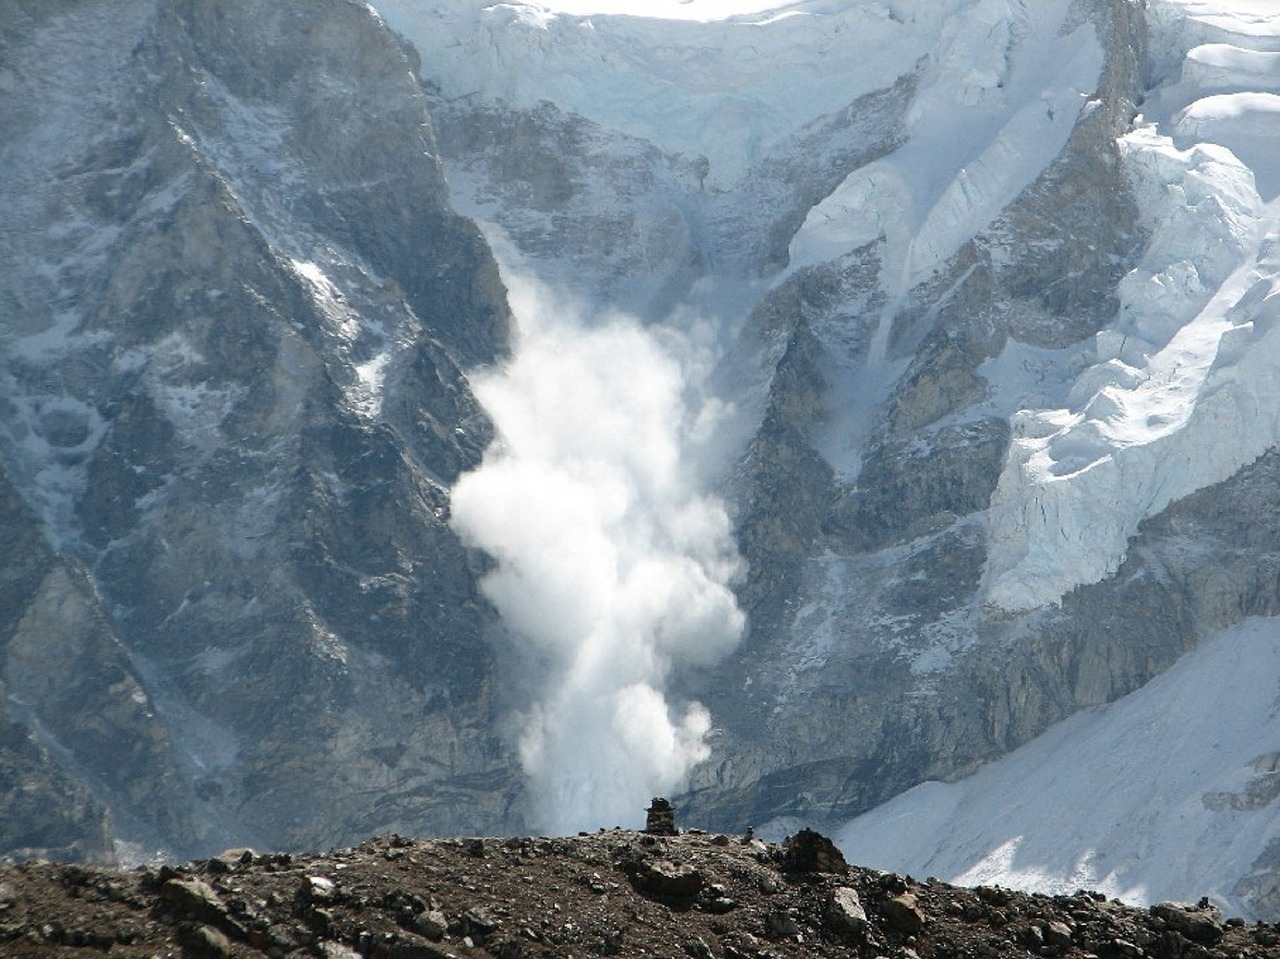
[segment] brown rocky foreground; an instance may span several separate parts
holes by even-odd
[[[0,957],[89,956],[257,957],[262,956],[397,959],[636,956],[748,959],[775,957],[982,957],[1015,956],[1189,959],[1280,956],[1280,926],[1225,920],[1208,903],[1131,908],[1084,890],[1070,896],[1029,895],[994,887],[967,889],[846,866],[837,849],[816,833],[805,830],[782,845],[693,831],[669,837],[617,830],[565,839],[536,838],[419,840],[392,836],[324,855],[260,854],[244,849],[183,866],[124,871],[36,861],[0,868]]]

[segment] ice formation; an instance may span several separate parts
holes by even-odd
[[[1257,87],[1279,83],[1267,70],[1280,50],[1280,17],[1245,3],[1158,3],[1156,21],[1164,20],[1167,48],[1184,50],[1180,77],[1153,93],[1135,130],[1121,141],[1125,165],[1152,236],[1144,259],[1120,285],[1121,310],[1115,323],[1097,335],[1096,362],[1074,382],[1065,408],[1020,411],[1014,418],[1015,440],[992,504],[990,554],[985,576],[986,600],[995,606],[1018,611],[1056,602],[1076,585],[1099,581],[1118,567],[1140,522],[1179,498],[1227,478],[1280,440],[1280,338],[1273,329],[1280,314],[1280,203],[1280,126],[1274,122],[1277,95]]]

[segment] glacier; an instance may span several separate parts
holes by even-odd
[[[1072,588],[1115,572],[1139,523],[1190,492],[1221,481],[1280,441],[1276,389],[1280,342],[1272,333],[1280,308],[1280,266],[1276,245],[1280,235],[1280,127],[1273,122],[1276,78],[1265,69],[1280,48],[1280,23],[1275,15],[1247,4],[1155,3],[1156,20],[1166,34],[1159,46],[1172,60],[1166,80],[1150,94],[1134,131],[1121,140],[1125,163],[1153,237],[1143,261],[1120,284],[1120,316],[1096,337],[1096,361],[1071,384],[1067,407],[1017,412],[1014,443],[991,506],[991,551],[984,579],[987,602],[1008,610],[1028,609],[1056,602]]]

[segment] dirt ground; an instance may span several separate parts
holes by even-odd
[[[884,957],[892,959],[1028,956],[1105,959],[1247,957],[1280,956],[1280,926],[1224,919],[1206,903],[1130,908],[1085,890],[1071,896],[1028,895],[996,887],[966,889],[848,866],[825,838],[806,830],[781,847],[742,837],[690,832],[668,837],[615,829],[566,839],[530,838],[412,839],[392,835],[323,855],[262,854],[240,849],[188,865],[123,871],[37,861],[0,868],[0,956],[239,957],[269,956],[398,959],[638,956],[743,959],[794,957]]]

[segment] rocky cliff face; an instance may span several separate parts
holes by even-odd
[[[446,526],[448,484],[479,456],[489,432],[459,370],[492,360],[505,350],[508,311],[494,265],[475,228],[449,209],[425,100],[410,74],[415,64],[367,9],[340,1],[318,5],[70,2],[9,5],[2,16],[5,112],[2,319],[4,596],[0,604],[0,670],[6,695],[6,791],[40,790],[41,816],[19,803],[3,804],[7,847],[80,847],[86,858],[106,858],[104,803],[114,811],[114,833],[147,849],[206,850],[243,836],[271,845],[318,844],[384,827],[449,830],[505,819],[512,781],[492,726],[493,679],[469,559]],[[89,788],[64,789],[68,774]]]

